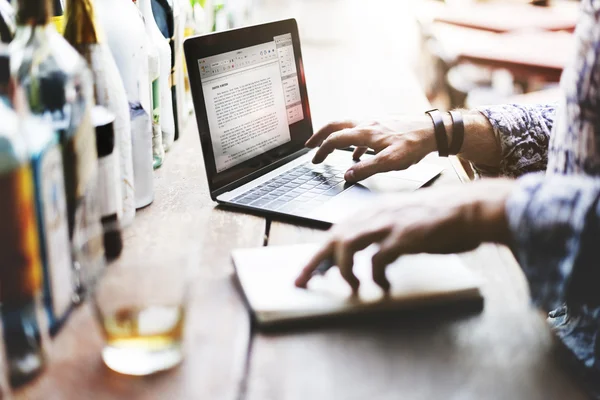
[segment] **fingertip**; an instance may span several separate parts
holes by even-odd
[[[295,281],[294,283],[296,287],[305,289],[307,286],[307,282],[305,278],[303,277],[298,277]]]
[[[355,172],[351,169],[350,169],[345,173],[344,178],[347,182],[354,182],[356,178],[356,176]]]

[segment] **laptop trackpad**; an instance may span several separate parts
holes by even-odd
[[[398,178],[386,174],[384,175],[378,175],[372,176],[362,181],[355,186],[360,188],[364,191],[365,189],[373,193],[392,193],[411,192],[420,188],[425,182],[418,180],[413,180]]]
[[[309,214],[309,217],[315,219],[333,223],[339,222],[352,215],[362,208],[368,208],[379,195],[386,193],[413,192],[423,185],[424,182],[393,178],[381,175],[369,178],[351,187],[329,201]]]

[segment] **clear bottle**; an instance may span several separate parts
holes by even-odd
[[[11,59],[11,74],[20,86],[24,89],[30,111],[51,125],[61,144],[67,208],[67,217],[69,229],[69,237],[72,244],[76,234],[82,234],[101,229],[99,211],[94,201],[96,194],[97,157],[94,132],[90,118],[90,111],[94,102],[93,97],[92,76],[84,60],[56,30],[50,19],[53,13],[51,0],[19,0],[17,4],[17,28],[15,37],[9,46]]]
[[[191,0],[193,17],[196,33],[206,33],[211,31],[214,25],[213,0]]]
[[[14,36],[16,27],[15,20],[15,15],[14,10],[10,3],[6,0],[0,0],[0,42],[6,43],[10,43]]]
[[[97,25],[94,6],[91,0],[70,0],[67,5],[64,36],[69,42],[87,61],[92,71],[96,104],[106,107],[115,115],[114,129],[117,146],[115,151],[118,156],[121,174],[121,190],[122,200],[121,204],[122,226],[128,226],[133,222],[135,215],[135,190],[134,186],[130,114],[126,92],[119,72],[109,48]]]
[[[0,237],[0,309],[6,358],[5,368],[8,372],[11,385],[16,386],[31,380],[44,369],[45,359],[41,343],[40,326],[38,322],[36,310],[36,298],[40,292],[42,281],[42,269],[37,227],[33,175],[24,138],[20,131],[19,119],[15,111],[8,106],[8,101],[2,100],[0,104],[0,182]],[[0,86],[6,87],[6,83],[0,82]]]
[[[62,156],[58,138],[49,124],[42,121],[38,118],[30,115],[20,90],[10,78],[10,63],[8,51],[0,51],[0,96],[5,104],[14,109],[19,118],[20,133],[26,141],[33,178],[39,248],[43,271],[43,304],[47,314],[50,335],[54,335],[60,328],[68,316],[73,306],[73,276],[71,252],[68,232],[67,211]]]
[[[106,34],[107,41],[123,81],[128,100],[131,123],[131,130],[133,165],[135,193],[135,205],[137,209],[144,207],[150,204],[154,200],[152,138],[153,131],[152,122],[152,112],[148,72],[148,47],[143,20],[137,7],[129,0],[104,0],[96,3],[98,21]]]
[[[212,27],[211,31],[214,32],[221,31],[229,29],[230,25],[229,16],[225,0],[214,0],[212,7]]]
[[[156,169],[160,167],[164,161],[165,153],[162,139],[161,122],[161,107],[160,84],[160,57],[158,49],[154,39],[152,23],[148,23],[143,12],[142,5],[134,0],[140,10],[145,25],[148,50],[148,71],[152,112],[153,136],[153,168]]]
[[[149,34],[153,42],[157,47],[160,60],[160,74],[159,78],[160,100],[160,121],[163,140],[164,151],[168,151],[174,140],[174,120],[171,91],[169,83],[171,67],[171,52],[168,41],[161,33],[156,23],[152,9],[151,0],[139,0],[138,3],[146,24],[149,29]]]

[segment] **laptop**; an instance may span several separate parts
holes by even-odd
[[[219,203],[264,215],[273,215],[328,224],[338,222],[361,207],[368,206],[374,198],[384,192],[414,191],[440,174],[442,167],[421,162],[406,170],[380,174],[356,184],[346,183],[343,177],[345,172],[354,162],[351,151],[335,150],[324,163],[316,165],[311,162],[315,150],[305,149],[304,144],[313,135],[313,130],[297,24],[294,19],[280,21],[189,38],[184,43],[184,47],[197,123],[211,198]]]

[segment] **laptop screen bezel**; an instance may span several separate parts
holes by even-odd
[[[291,19],[268,23],[220,32],[189,38],[184,42],[184,48],[196,118],[210,193],[213,198],[246,182],[249,177],[257,177],[269,171],[271,166],[282,160],[287,159],[296,153],[303,153],[305,142],[313,135],[313,130],[303,65],[299,34],[296,21]],[[217,172],[211,139],[204,94],[198,64],[198,60],[208,57],[242,49],[271,41],[276,36],[291,33],[303,110],[304,118],[292,125],[294,132],[291,141],[272,149],[221,172]]]

